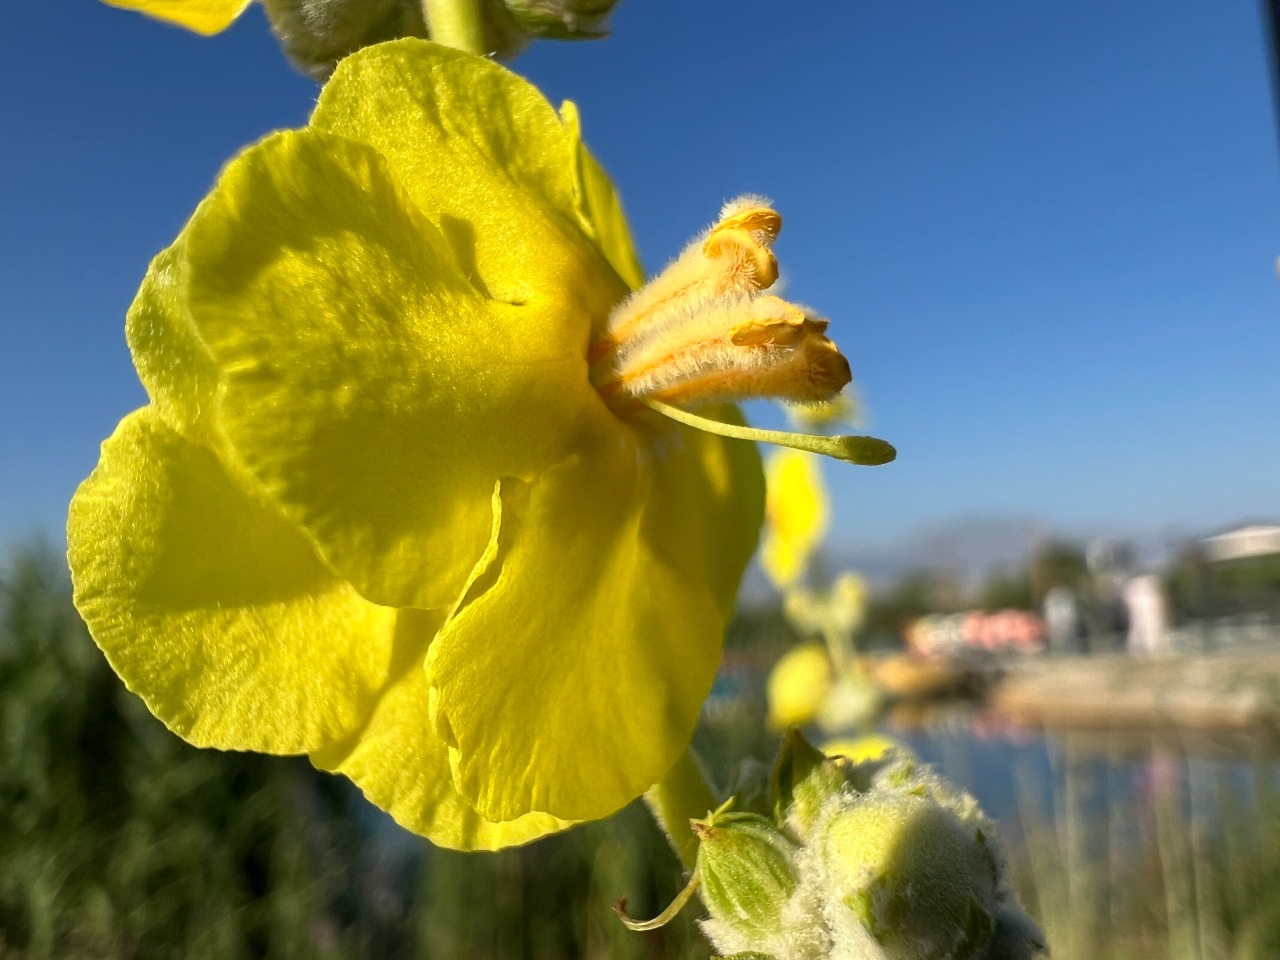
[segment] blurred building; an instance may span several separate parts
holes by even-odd
[[[1221,562],[1280,554],[1280,523],[1252,523],[1231,529],[1203,539],[1202,544],[1206,559],[1212,562]]]

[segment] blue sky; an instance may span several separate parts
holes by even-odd
[[[1129,0],[781,4],[748,0],[626,0],[607,42],[537,45],[513,64],[553,99],[579,102],[587,138],[620,187],[645,264],[656,270],[734,194],[752,190],[774,198],[786,223],[777,247],[790,295],[829,316],[870,411],[869,429],[899,445],[899,462],[872,470],[832,465],[838,541],[881,544],[953,517],[1024,514],[1064,531],[1208,530],[1245,517],[1280,517],[1280,278],[1280,165],[1256,3]],[[123,315],[150,258],[175,236],[227,157],[272,129],[304,123],[317,88],[288,69],[255,8],[225,35],[207,40],[89,1],[10,4],[0,90],[6,130],[0,162],[0,544],[37,530],[59,534],[67,501],[119,417],[144,401],[123,342]]]

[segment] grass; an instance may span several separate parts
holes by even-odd
[[[343,780],[314,770],[305,760],[193,749],[163,728],[113,675],[71,606],[63,560],[46,546],[15,549],[0,576],[0,920],[0,958],[117,958],[202,960],[431,957],[436,958],[704,958],[708,955],[690,918],[652,935],[623,930],[608,907],[624,894],[637,914],[659,911],[682,885],[680,868],[643,808],[634,805],[611,819],[500,854],[462,854],[435,848],[396,827]]]

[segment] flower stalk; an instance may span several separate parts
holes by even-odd
[[[482,56],[487,53],[484,37],[483,17],[479,0],[422,0],[422,9],[432,40],[443,45]]]

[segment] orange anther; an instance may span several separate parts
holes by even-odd
[[[744,274],[749,277],[752,284],[761,289],[771,286],[777,280],[778,270],[776,258],[770,249],[759,241],[750,231],[736,227],[732,228],[717,227],[707,237],[703,244],[703,254],[711,260],[725,260],[732,263],[731,274]]]

